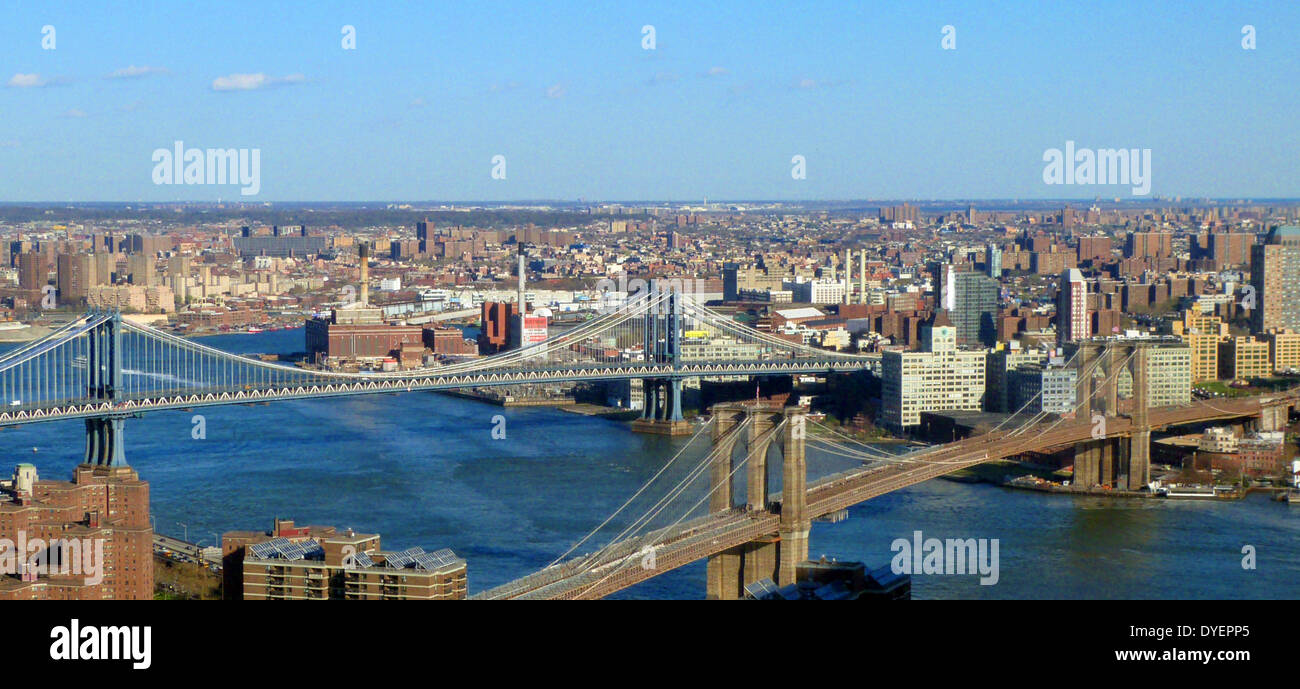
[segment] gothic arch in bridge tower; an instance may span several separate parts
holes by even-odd
[[[782,586],[793,583],[797,564],[807,559],[810,522],[806,510],[806,466],[804,444],[805,418],[803,409],[749,403],[715,405],[712,409],[714,420],[713,438],[716,448],[710,474],[710,513],[736,510],[733,482],[737,475],[744,475],[746,499],[743,509],[752,513],[778,512],[780,516],[778,532],[709,557],[707,570],[707,597],[713,599],[733,599],[741,597],[745,586],[763,579],[770,579]],[[781,463],[781,502],[770,502],[769,459],[774,444]]]

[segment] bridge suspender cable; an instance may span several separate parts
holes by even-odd
[[[595,582],[579,591],[574,597],[579,597],[584,593],[595,588],[618,572],[623,570],[635,557],[636,552],[624,558],[608,573]],[[661,531],[669,533],[715,492],[722,484],[710,488],[703,497],[684,511],[680,517],[670,525]],[[728,474],[723,483],[729,483],[736,472],[746,465],[755,452],[761,449],[765,450],[767,446],[765,443],[755,443],[742,460]],[[788,420],[783,420],[767,432],[773,435],[788,424]],[[724,445],[724,449],[730,446]]]
[[[670,503],[682,490],[696,479],[702,471],[712,460],[719,449],[715,448],[704,456],[666,495],[662,497],[644,513],[626,527],[603,546],[595,551],[570,562],[567,566],[574,570],[565,576],[571,577],[580,575],[599,565],[600,559],[616,545],[621,544],[630,532],[636,534],[642,529]],[[494,589],[491,593],[492,598],[510,597],[515,591],[508,589]],[[739,432],[748,425],[743,423],[730,430],[726,437]],[[546,571],[557,564],[558,560],[541,571]]]
[[[603,547],[585,559],[589,562],[594,563],[613,546],[627,538],[634,537],[642,530],[697,479],[710,465],[721,450],[731,446],[724,442],[722,447],[716,447],[709,452],[672,488],[644,513],[625,528]],[[728,436],[748,427],[749,419],[733,428]]]
[[[626,508],[665,472],[694,442],[704,431],[712,426],[715,419],[711,417],[707,423],[703,424],[669,461],[665,464],[630,497],[601,523],[548,565],[547,567],[553,566],[567,557],[584,543],[591,538]]]

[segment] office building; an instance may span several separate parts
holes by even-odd
[[[940,308],[946,310],[956,330],[958,346],[992,346],[997,338],[994,320],[997,314],[999,293],[999,286],[996,281],[980,273],[955,270],[953,266],[946,264],[942,266],[938,295]]]
[[[1273,371],[1270,354],[1270,346],[1268,342],[1249,336],[1234,336],[1219,343],[1219,355],[1220,377],[1225,380],[1246,380],[1271,376]]]
[[[1046,413],[1061,415],[1068,418],[1073,416],[1078,405],[1077,390],[1077,368],[1066,367],[1058,360],[1048,365],[1039,363],[1025,364],[1011,372],[1012,410],[1023,410],[1029,414]]]
[[[782,288],[790,292],[792,303],[831,304],[838,304],[845,301],[845,283],[837,280],[816,279],[810,280],[797,277],[794,281],[788,280],[783,281]]]
[[[981,410],[985,386],[985,352],[958,350],[956,330],[945,311],[938,311],[923,329],[923,352],[885,351],[882,356],[882,404],[880,419],[884,426],[896,431],[905,431],[919,425],[921,413],[926,411]]]
[[[1273,372],[1281,372],[1300,371],[1300,333],[1289,330],[1267,332],[1262,338],[1269,343],[1270,356]]]
[[[1219,343],[1229,337],[1228,325],[1215,315],[1190,308],[1184,314],[1184,319],[1173,323],[1174,334],[1179,336],[1189,345],[1191,356],[1192,383],[1217,380],[1219,376]]]
[[[1020,407],[1012,406],[1011,373],[1024,365],[1044,362],[1047,358],[1047,354],[1044,350],[1036,348],[1028,349],[1021,348],[1018,340],[1013,340],[988,353],[986,365],[986,381],[985,404],[987,410],[995,412],[1014,412]]]

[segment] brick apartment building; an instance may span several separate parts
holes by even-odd
[[[11,481],[0,482],[0,546],[16,549],[19,542],[30,545],[39,539],[50,562],[62,562],[67,568],[51,566],[47,573],[17,566],[18,572],[0,575],[0,600],[57,600],[152,599],[154,587],[152,551],[153,534],[149,514],[149,487],[131,467],[81,464],[75,470],[71,481],[40,480],[33,464],[19,464]],[[87,570],[70,563],[74,556],[87,563],[102,546],[102,568],[98,582],[87,576]],[[12,554],[30,564],[37,552]],[[10,553],[0,551],[0,558],[9,559]]]
[[[270,533],[243,531],[225,533],[222,540],[224,579],[224,595],[227,599],[266,600],[454,600],[467,597],[467,563],[446,548],[428,554],[420,546],[398,551],[382,551],[378,534],[358,534],[349,529],[341,532],[330,526],[295,526],[293,520],[276,520]]]

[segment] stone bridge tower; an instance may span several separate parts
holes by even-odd
[[[785,408],[771,404],[741,403],[716,405],[711,409],[715,419],[713,437],[717,451],[711,469],[710,513],[717,513],[740,509],[756,513],[776,513],[780,515],[778,531],[710,557],[707,563],[707,599],[739,599],[747,585],[768,577],[781,586],[794,583],[797,564],[808,558],[811,517],[807,511],[806,496],[805,414],[803,408]],[[780,447],[782,486],[780,502],[773,500],[768,485],[768,454],[773,445]],[[744,476],[745,488],[745,505],[736,505],[733,484],[737,475]],[[748,420],[753,421],[742,432],[732,432]]]

